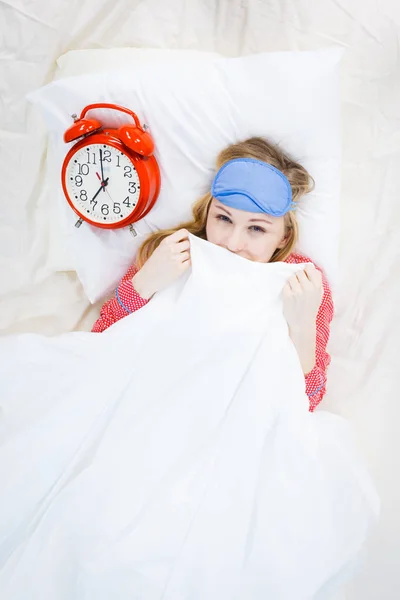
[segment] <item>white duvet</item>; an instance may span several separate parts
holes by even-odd
[[[112,598],[150,600],[289,600],[324,599],[354,565],[378,510],[378,500],[370,479],[356,453],[345,420],[325,412],[310,414],[304,388],[304,377],[282,313],[281,290],[288,277],[303,265],[253,263],[191,236],[192,269],[176,283],[154,297],[148,305],[100,334],[72,333],[50,339],[35,334],[2,338],[0,349],[1,378],[3,383],[0,478],[3,483],[0,516],[0,585],[2,600],[108,600]]]

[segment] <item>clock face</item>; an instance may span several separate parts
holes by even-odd
[[[131,160],[119,149],[107,144],[90,144],[78,150],[70,159],[66,169],[65,182],[69,197],[78,212],[93,222],[101,224],[117,224],[128,217],[134,210],[138,202],[140,194],[140,182],[138,174]]]

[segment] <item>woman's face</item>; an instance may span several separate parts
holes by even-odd
[[[276,249],[284,246],[285,240],[284,229],[284,217],[275,217],[262,213],[253,213],[225,206],[213,198],[209,209],[206,226],[206,232],[207,240],[247,259],[257,262],[269,262]]]

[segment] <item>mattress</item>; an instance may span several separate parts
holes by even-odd
[[[400,594],[400,519],[397,508],[400,504],[400,485],[395,479],[400,470],[400,451],[397,433],[399,418],[397,349],[400,332],[397,306],[400,295],[400,221],[398,182],[400,147],[400,93],[399,58],[400,4],[395,0],[263,0],[78,0],[35,0],[3,0],[0,6],[1,54],[0,172],[1,190],[0,248],[0,333],[35,332],[50,335],[76,330],[90,330],[100,307],[90,305],[74,272],[57,272],[51,256],[51,222],[45,190],[46,132],[38,114],[26,101],[27,93],[52,80],[57,70],[56,59],[69,50],[85,48],[144,47],[207,50],[233,57],[261,51],[308,50],[337,45],[346,49],[342,63],[342,118],[343,156],[342,188],[341,277],[336,296],[336,312],[330,344],[332,358],[325,407],[349,418],[382,498],[383,511],[380,523],[368,546],[365,566],[346,591],[347,600],[397,599]]]

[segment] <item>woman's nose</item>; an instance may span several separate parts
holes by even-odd
[[[234,253],[237,253],[243,250],[243,237],[240,231],[236,230],[232,232],[231,232],[226,243],[226,246],[228,250]]]

